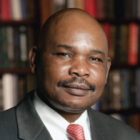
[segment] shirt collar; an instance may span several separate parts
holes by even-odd
[[[35,90],[35,94],[34,98],[33,103],[35,107],[35,108],[44,124],[46,127],[51,126],[55,126],[55,128],[60,128],[56,130],[59,130],[64,133],[66,133],[66,130],[68,126],[70,123],[66,120],[59,114],[54,110],[51,108],[40,99],[37,94]],[[85,123],[86,124],[88,120],[87,110],[85,111],[84,111],[80,117],[74,122],[71,124],[78,124],[84,127]]]

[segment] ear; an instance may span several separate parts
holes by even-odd
[[[38,49],[35,45],[34,48],[33,46],[29,52],[29,56],[30,68],[32,73],[36,73],[37,61],[39,56],[38,55]]]
[[[110,68],[111,64],[111,60],[109,56],[107,62],[107,69],[106,76],[105,85],[107,82],[107,80]]]

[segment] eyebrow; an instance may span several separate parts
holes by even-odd
[[[104,55],[105,57],[105,53],[99,50],[91,50],[91,52],[98,54]]]
[[[57,45],[57,47],[68,49],[70,49],[70,50],[74,48],[72,46],[64,45]]]
[[[74,47],[66,45],[57,45],[57,47],[63,48],[71,50],[75,48]],[[105,53],[99,50],[91,50],[90,52],[103,55],[104,57],[105,55]]]

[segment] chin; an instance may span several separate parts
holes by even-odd
[[[60,104],[53,101],[49,99],[48,98],[49,103],[55,108],[58,110],[60,110],[64,112],[71,113],[78,113],[76,114],[84,112],[86,110],[84,109],[83,109],[79,108],[81,109],[77,108],[73,108],[66,106]]]

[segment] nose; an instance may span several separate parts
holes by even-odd
[[[83,77],[89,77],[90,73],[88,66],[87,67],[86,62],[82,61],[81,62],[77,61],[79,62],[75,61],[71,66],[69,70],[70,75],[74,76]]]

